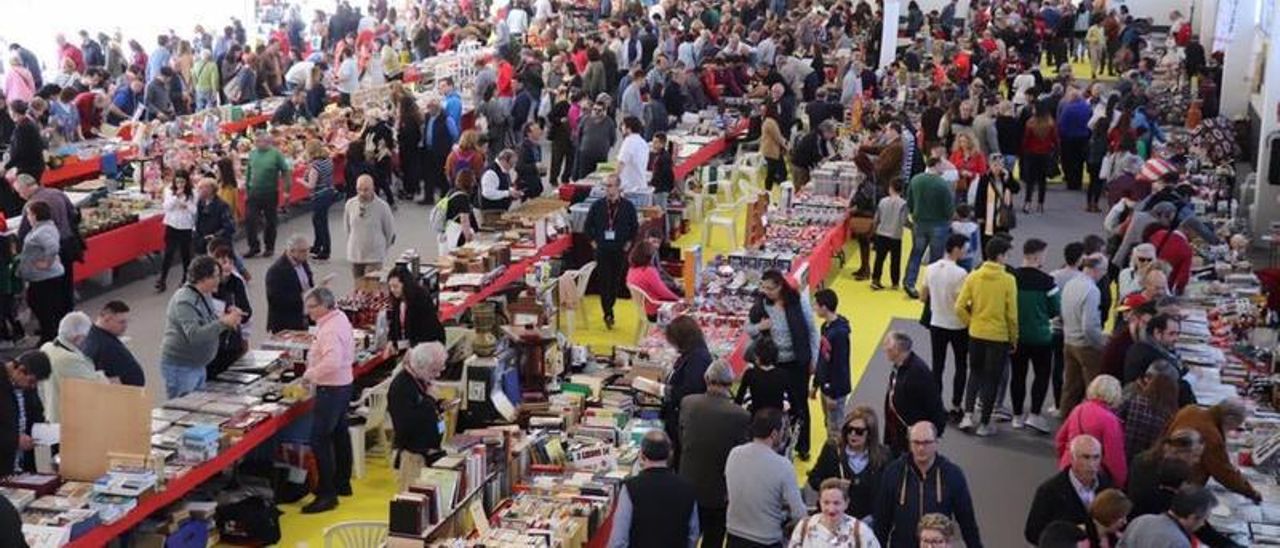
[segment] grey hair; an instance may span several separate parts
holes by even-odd
[[[322,287],[316,287],[307,292],[305,299],[312,300],[329,310],[336,309],[336,298],[333,292],[329,288],[321,286]]]
[[[409,350],[405,366],[410,372],[416,376],[420,376],[426,369],[429,365],[443,366],[447,360],[448,356],[447,352],[444,346],[437,342],[430,342],[428,343],[420,343]]]
[[[26,173],[21,173],[17,175],[16,180],[17,184],[22,187],[39,187],[39,182],[35,177]]]
[[[310,240],[305,235],[298,233],[294,233],[289,236],[285,243],[287,249],[309,248],[311,244]]]
[[[498,155],[497,159],[505,161],[511,163],[515,163],[518,159],[518,153],[514,150],[509,148],[501,151]]]
[[[58,326],[58,339],[66,343],[70,343],[84,337],[89,333],[93,323],[92,319],[85,313],[81,311],[73,311],[63,317]]]
[[[1230,416],[1243,420],[1247,417],[1248,413],[1244,400],[1238,397],[1234,397],[1223,400],[1213,407],[1220,410],[1220,415],[1224,417]]]
[[[1101,449],[1101,444],[1098,439],[1091,435],[1087,434],[1079,434],[1071,439],[1069,448],[1072,456],[1075,456],[1078,452],[1083,450],[1082,446],[1085,444],[1091,444]]]
[[[1179,376],[1176,368],[1169,362],[1165,360],[1154,360],[1149,366],[1145,372],[1145,376],[1150,378],[1161,377],[1166,377],[1176,382]]]
[[[912,351],[913,341],[906,333],[899,331],[894,331],[889,333],[888,338],[890,340],[894,343],[897,349],[904,352]]]
[[[709,385],[714,385],[726,387],[732,386],[736,376],[732,368],[726,360],[718,359],[711,363],[704,374],[704,381]]]

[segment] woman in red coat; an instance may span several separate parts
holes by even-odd
[[[959,174],[959,178],[956,184],[957,195],[963,195],[971,185],[988,172],[988,167],[986,159],[974,142],[972,135],[967,132],[957,133],[949,160],[956,168]]]

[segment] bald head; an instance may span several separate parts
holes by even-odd
[[[1092,452],[1101,452],[1101,445],[1098,439],[1089,434],[1082,434],[1072,438],[1070,445],[1070,451],[1073,456],[1085,454]]]

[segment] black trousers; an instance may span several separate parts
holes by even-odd
[[[349,489],[352,465],[352,447],[348,430],[347,409],[351,400],[352,384],[341,386],[317,386],[313,411],[313,419],[309,442],[316,460],[318,472],[318,480],[315,491],[316,497],[321,498],[337,496],[339,489]]]
[[[445,162],[448,156],[443,156],[428,150],[424,155],[424,166],[423,183],[424,199],[433,203],[438,196],[444,196],[448,194],[449,188],[445,173]]]
[[[765,184],[766,190],[771,190],[776,185],[786,180],[787,174],[785,159],[775,159],[765,158],[766,166],[766,171]]]
[[[1084,165],[1087,158],[1088,138],[1071,137],[1061,139],[1061,164],[1064,180],[1069,190],[1081,190],[1083,182]]]
[[[401,146],[399,153],[400,163],[400,174],[404,194],[411,197],[417,194],[424,179],[424,171],[426,160],[426,153],[415,146]]]
[[[1009,353],[1009,344],[1005,342],[983,340],[970,337],[970,343],[971,365],[973,369],[973,381],[978,384],[969,392],[975,392],[982,405],[979,424],[988,424],[991,418],[997,393],[1003,373],[1004,365]],[[966,398],[965,410],[971,413],[974,409],[974,398]]]
[[[569,182],[572,175],[573,159],[572,144],[567,140],[553,140],[551,145],[550,173],[549,178],[551,185],[557,185],[563,183]]]
[[[1089,176],[1089,184],[1087,188],[1087,203],[1091,205],[1096,205],[1102,198],[1106,183],[1101,177],[1101,163],[1090,163],[1086,162],[1086,169]]]
[[[874,236],[875,256],[872,278],[873,283],[880,283],[883,266],[886,255],[890,257],[890,268],[889,277],[893,286],[897,286],[900,280],[901,272],[901,239],[895,239],[878,234]]]
[[[40,343],[49,342],[56,338],[59,324],[62,318],[69,312],[71,307],[65,296],[65,276],[37,282],[29,282],[27,286],[27,303],[37,321],[40,333],[39,338]]]
[[[612,247],[598,246],[596,250],[596,271],[600,274],[599,278],[600,282],[599,287],[601,304],[605,317],[612,319],[614,315],[614,304],[622,290],[627,271],[624,251],[619,247]]]
[[[943,388],[943,381],[946,362],[947,346],[951,348],[954,358],[956,370],[953,376],[951,406],[958,408],[962,406],[968,374],[968,363],[969,339],[967,329],[948,329],[934,326],[930,326],[930,333],[932,356],[932,370],[940,395],[944,393]]]
[[[702,537],[700,547],[705,548],[723,548],[725,533],[727,507],[711,508],[698,503],[697,507],[699,520],[699,525]]]
[[[1050,377],[1053,401],[1055,407],[1059,405],[1061,401],[1062,388],[1064,383],[1065,357],[1064,352],[1064,337],[1062,331],[1055,331],[1051,345],[1052,361]]]
[[[248,196],[246,203],[246,237],[250,252],[256,253],[263,249],[260,244],[259,235],[260,229],[266,252],[273,253],[275,248],[278,219],[278,198],[275,193],[268,196]],[[261,229],[258,223],[263,223]]]
[[[182,230],[166,225],[164,237],[165,246],[159,278],[159,283],[163,284],[167,282],[167,278],[175,255],[181,255],[182,282],[185,283],[187,276],[187,268],[192,259],[194,230]]]
[[[1053,349],[1051,345],[1040,345],[1020,343],[1011,358],[1012,368],[1011,404],[1014,415],[1021,415],[1026,394],[1026,382],[1029,366],[1034,368],[1034,377],[1031,389],[1031,405],[1029,412],[1033,414],[1041,413],[1050,382]]]
[[[856,274],[864,275],[868,275],[870,271],[871,255],[871,235],[867,234],[862,234],[853,237],[858,245],[859,253],[859,266]]]
[[[788,399],[792,405],[790,413],[793,421],[797,426],[797,437],[794,448],[797,453],[806,454],[810,453],[810,421],[808,401],[810,382],[809,363],[785,362],[777,366],[788,373]],[[805,341],[798,341],[799,344],[805,344]]]
[[[1021,157],[1021,165],[1023,180],[1026,186],[1026,203],[1030,204],[1033,199],[1033,195],[1038,192],[1037,203],[1044,204],[1047,181],[1051,156],[1046,154],[1027,154]]]

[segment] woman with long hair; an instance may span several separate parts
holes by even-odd
[[[423,116],[413,96],[406,94],[400,97],[396,116],[397,126],[397,147],[399,159],[400,174],[403,184],[400,198],[414,201],[423,181],[424,165],[426,152],[421,146],[424,121]],[[428,197],[434,198],[434,191],[428,188],[426,193]],[[434,183],[428,180],[428,184]]]
[[[308,165],[302,184],[310,190],[312,208],[313,242],[311,250],[311,258],[318,260],[327,260],[331,253],[331,239],[329,223],[329,210],[331,205],[339,199],[334,183],[334,163],[324,143],[319,140],[310,140],[306,146]]]
[[[965,196],[970,186],[974,184],[988,172],[988,164],[982,152],[975,144],[972,133],[963,132],[956,135],[951,150],[950,161],[957,169],[959,178],[955,186],[956,196]]]
[[[769,105],[762,105],[763,113],[759,150],[766,162],[765,189],[770,192],[774,186],[786,180],[787,176],[785,157],[788,149],[787,141],[780,128],[776,107]]]
[[[1023,208],[1023,213],[1030,213],[1032,200],[1034,195],[1037,205],[1037,211],[1043,213],[1045,195],[1050,166],[1058,141],[1056,126],[1052,115],[1045,104],[1037,102],[1034,107],[1034,114],[1025,124],[1023,134],[1022,147],[1021,174],[1026,187],[1026,196]]]
[[[391,296],[391,303],[387,310],[389,349],[398,352],[426,342],[445,343],[445,330],[439,318],[438,308],[430,296],[417,280],[416,276],[404,267],[395,267],[388,276],[388,289]]]
[[[655,265],[654,254],[658,251],[646,241],[641,241],[634,245],[629,256],[629,267],[626,277],[626,282],[629,287],[633,286],[644,292],[649,297],[644,304],[644,311],[650,322],[656,322],[658,310],[662,302],[675,302],[680,299],[664,283]]]
[[[1179,408],[1179,387],[1177,370],[1168,361],[1158,360],[1151,364],[1141,378],[1129,386],[1123,402],[1117,410],[1117,415],[1124,424],[1124,432],[1126,456],[1131,462],[1135,456],[1153,446]]]
[[[813,321],[814,314],[808,300],[803,299],[781,271],[771,268],[763,274],[759,286],[760,291],[755,303],[750,310],[746,330],[752,337],[770,338],[778,350],[778,368],[786,372],[789,378],[788,395],[791,402],[803,402],[791,407],[794,422],[799,426],[799,433],[795,449],[801,460],[809,460],[809,415],[807,402],[810,383],[810,372],[813,368],[817,354],[818,333]]]
[[[228,155],[220,156],[216,163],[216,172],[218,183],[217,196],[230,206],[234,218],[237,224],[243,221],[244,213],[239,197],[239,190],[234,159]]]
[[[175,171],[171,180],[164,190],[163,203],[164,217],[163,221],[165,228],[164,237],[165,245],[159,277],[156,282],[155,289],[163,294],[167,289],[167,276],[176,253],[181,255],[183,276],[182,281],[186,282],[187,268],[192,258],[193,250],[193,238],[197,208],[197,202],[194,191],[194,186],[187,171],[181,169]]]
[[[846,512],[854,517],[863,518],[872,514],[883,470],[890,460],[890,453],[881,441],[880,419],[872,407],[863,405],[854,408],[842,419],[840,432],[831,432],[808,476],[808,485],[817,491],[823,482],[833,477],[847,481],[849,504]]]
[[[462,132],[456,146],[447,157],[445,163],[445,171],[446,177],[451,185],[458,186],[457,176],[462,170],[470,171],[474,181],[479,181],[485,168],[487,160],[485,150],[480,147],[480,135],[475,129],[469,129]]]
[[[661,414],[667,434],[672,441],[673,451],[671,462],[678,463],[682,445],[680,439],[680,425],[681,401],[687,396],[707,392],[707,386],[704,377],[713,360],[712,356],[699,325],[691,316],[681,315],[670,322],[665,329],[664,334],[666,341],[679,353],[665,381],[666,387],[662,403]]]

